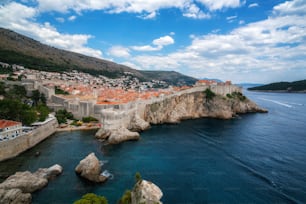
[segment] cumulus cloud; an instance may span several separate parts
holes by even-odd
[[[120,46],[115,46],[111,47],[108,51],[108,54],[116,57],[121,57],[126,58],[130,56],[130,55],[129,51],[130,52],[129,48],[124,47]]]
[[[171,36],[167,35],[153,40],[152,43],[153,45],[134,46],[131,46],[131,49],[138,51],[156,51],[160,50],[165,46],[169,45],[174,44],[175,41],[174,40]]]
[[[40,11],[56,11],[64,13],[70,11],[68,10],[73,10],[79,13],[85,10],[103,10],[109,13],[120,13],[124,12],[142,14],[137,17],[145,19],[150,19],[155,18],[157,14],[160,9],[175,8],[180,9],[184,16],[191,18],[200,19],[205,19],[210,18],[210,14],[204,13],[195,3],[199,4],[205,7],[210,11],[221,10],[225,8],[233,8],[241,6],[240,0],[176,0],[177,1],[169,0],[160,0],[148,1],[144,2],[143,0],[118,0],[114,1],[108,0],[99,1],[87,0],[37,0],[39,7]]]
[[[188,67],[188,74],[198,77],[218,77],[224,80],[229,79],[242,82],[241,80],[257,82],[267,82],[281,80],[291,80],[305,76],[306,72],[305,66],[306,52],[306,23],[305,19],[306,15],[299,9],[301,0],[289,1],[274,7],[273,15],[264,20],[247,24],[233,30],[227,34],[221,34],[213,33],[200,36],[192,35],[191,44],[183,49],[163,56],[157,55],[141,55],[134,58],[135,62],[145,69],[174,69],[178,71],[184,72],[185,67]]]
[[[219,10],[225,8],[235,8],[240,6],[241,4],[240,0],[195,0],[200,3],[201,3],[206,6],[209,10],[213,11],[215,10]]]
[[[257,3],[251,3],[253,4],[249,4],[248,8],[258,7],[260,5]]]
[[[74,21],[77,17],[74,15],[71,16],[67,19],[70,21]]]
[[[306,1],[304,0],[296,0],[292,1],[287,1],[274,7],[274,14],[281,15],[306,15]]]
[[[35,17],[38,14],[36,9],[17,3],[13,2],[5,5],[0,6],[0,27],[8,28],[31,37],[41,42],[55,47],[60,48],[71,51],[81,53],[87,55],[102,58],[102,52],[88,47],[86,45],[88,41],[93,36],[82,34],[62,34],[54,27],[48,22],[41,24],[34,22]]]
[[[188,7],[187,5],[183,13],[183,16],[195,19],[209,19],[211,17],[210,14],[204,13],[198,6],[194,4],[190,4]]]

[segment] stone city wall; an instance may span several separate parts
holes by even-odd
[[[28,133],[9,140],[0,142],[0,161],[1,161],[14,157],[27,150],[33,147],[37,144],[51,135],[55,132],[58,125],[57,121],[58,120],[54,119],[50,121],[43,125],[38,127],[32,131]]]

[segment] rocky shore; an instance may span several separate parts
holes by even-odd
[[[36,172],[32,173],[28,171],[22,172],[17,172],[9,177],[3,182],[0,185],[0,203],[11,204],[30,204],[32,199],[31,193],[32,193],[45,187],[48,183],[51,180],[57,176],[62,173],[63,169],[61,166],[56,164],[48,168],[39,168]]]
[[[138,140],[140,137],[139,132],[148,129],[151,124],[178,123],[183,120],[207,117],[211,118],[226,119],[231,119],[239,114],[252,113],[264,113],[269,112],[262,108],[244,96],[240,92],[224,93],[223,95],[219,94],[214,94],[213,97],[209,97],[205,91],[197,91],[193,92],[180,94],[150,103],[141,104],[134,110],[128,110],[128,114],[122,114],[121,120],[115,120],[105,121],[111,125],[102,127],[96,134],[96,138],[104,141],[110,144],[116,144],[130,140]],[[107,111],[118,115],[120,111],[112,110]]]

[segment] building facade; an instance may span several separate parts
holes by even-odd
[[[22,135],[22,124],[23,123],[14,121],[8,120],[0,120],[0,141],[11,139],[19,136]]]

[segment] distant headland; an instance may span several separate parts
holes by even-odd
[[[271,92],[275,92],[294,93],[306,93],[306,80],[298,80],[300,81],[288,82],[278,82],[265,85],[248,88],[248,90],[253,91],[258,91]]]

